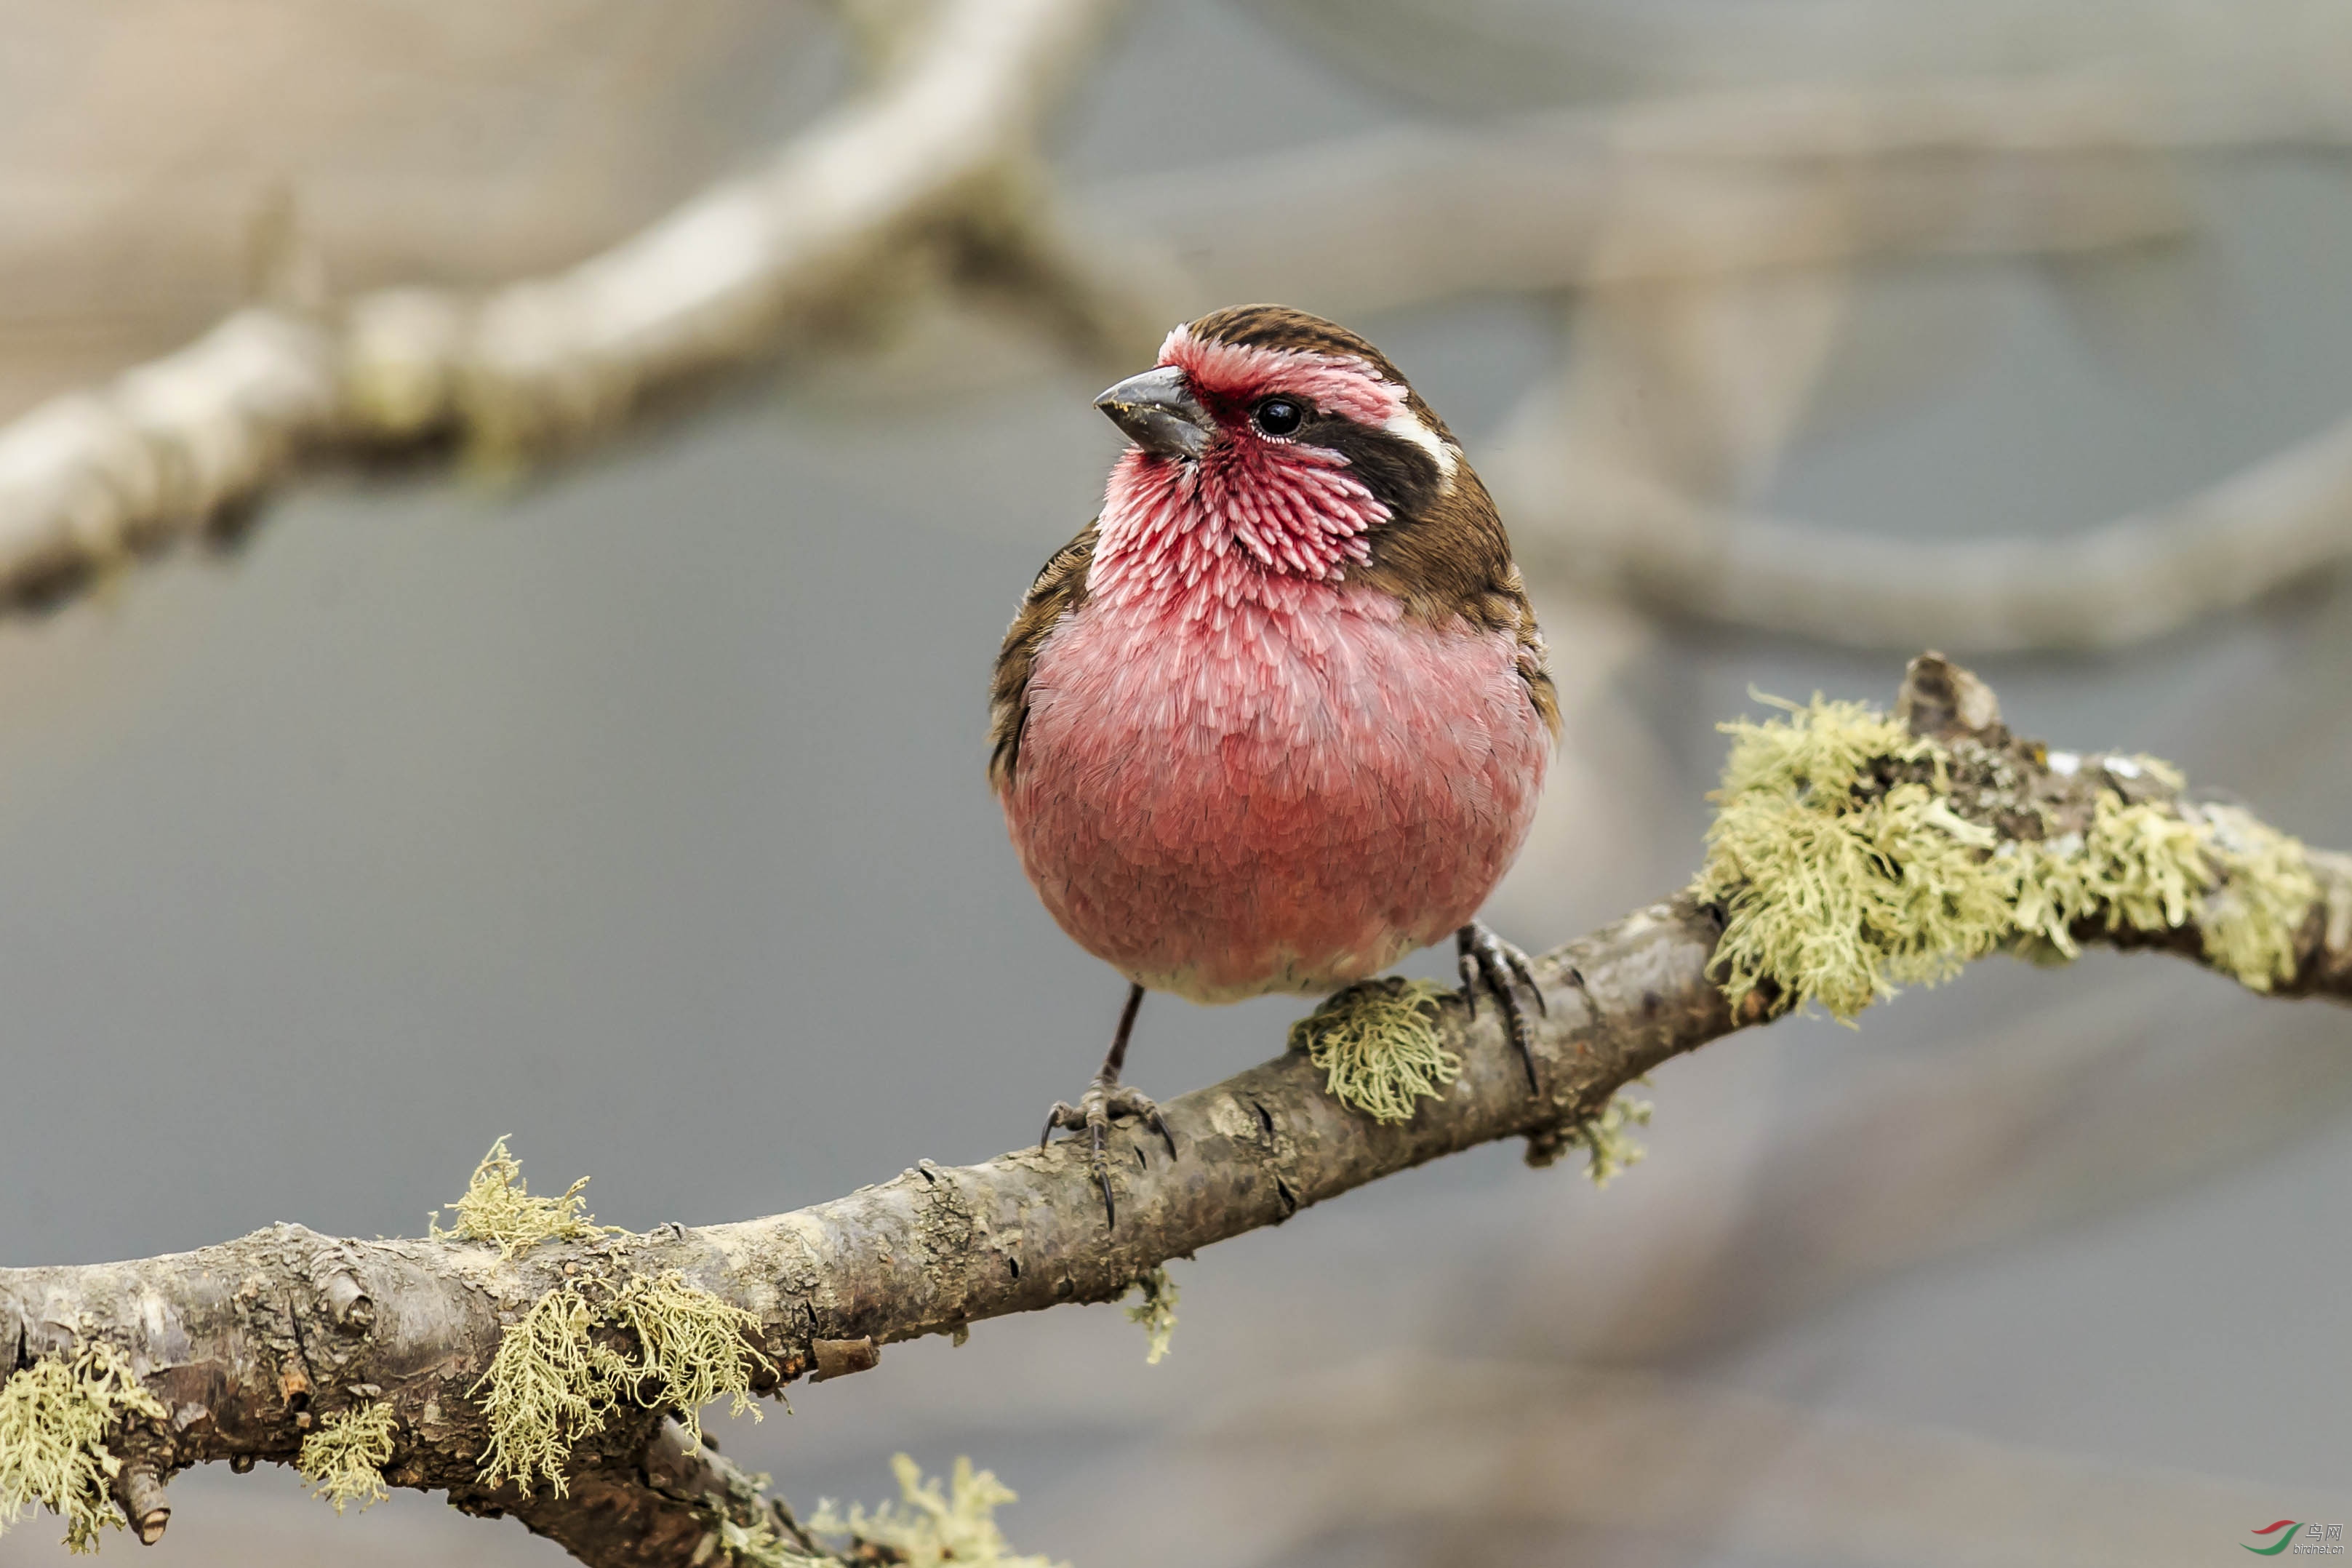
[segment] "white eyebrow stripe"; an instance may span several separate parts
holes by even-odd
[[[1437,465],[1443,481],[1450,487],[1455,473],[1458,458],[1454,448],[1425,426],[1407,405],[1401,404],[1381,427],[1386,433],[1416,445],[1428,453]]]

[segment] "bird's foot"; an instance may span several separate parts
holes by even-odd
[[[1108,1225],[1116,1227],[1116,1207],[1109,1179],[1104,1140],[1115,1118],[1129,1117],[1150,1122],[1165,1142],[1171,1158],[1178,1152],[1174,1137],[1157,1104],[1140,1091],[1106,1073],[1096,1078],[1076,1106],[1058,1101],[1051,1110],[1039,1144],[1043,1149],[1057,1128],[1085,1134],[1089,1142],[1089,1163],[1102,1194]]]
[[[1541,1094],[1528,1020],[1517,989],[1523,984],[1538,1013],[1548,1015],[1548,1005],[1525,954],[1480,922],[1474,921],[1456,931],[1457,964],[1462,983],[1461,993],[1468,1016],[1475,1021],[1480,990],[1489,992],[1501,1013],[1508,1038],[1520,1056],[1533,1093]]]

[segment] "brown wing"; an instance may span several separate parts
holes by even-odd
[[[1004,637],[994,668],[991,696],[991,784],[1001,794],[1011,786],[1028,710],[1027,690],[1035,655],[1045,638],[1063,617],[1084,602],[1097,534],[1097,523],[1090,521],[1076,538],[1054,554],[1036,575]]]
[[[1549,671],[1546,648],[1498,512],[1481,481],[1465,462],[1460,462],[1451,485],[1410,513],[1402,511],[1372,533],[1370,563],[1350,574],[1397,596],[1412,616],[1433,626],[1447,626],[1457,616],[1485,629],[1510,631],[1518,645],[1518,667],[1534,709],[1556,738],[1560,729],[1556,689]]]

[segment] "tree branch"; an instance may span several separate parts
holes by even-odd
[[[1519,117],[1474,127],[1408,126],[1123,182],[1087,201],[1098,227],[1150,236],[1185,261],[1204,296],[1293,298],[1337,318],[1465,294],[1594,289],[1863,261],[2074,254],[2179,238],[2197,228],[2178,155],[2084,110],[2095,89],[2069,82],[1997,92],[1979,87],[1965,120],[1934,112],[1960,96],[1953,83],[1907,84],[1903,91],[1827,86],[1774,95],[1741,94]],[[2049,125],[2047,141],[1998,137],[1996,112]]]
[[[786,1504],[763,1494],[764,1479],[749,1476],[714,1449],[696,1440],[674,1419],[662,1419],[635,1465],[613,1464],[584,1473],[563,1499],[539,1495],[511,1506],[511,1511],[530,1529],[563,1547],[578,1560],[605,1568],[672,1568],[699,1561],[750,1561],[747,1552],[726,1545],[732,1525],[739,1540],[764,1533],[798,1555],[831,1563],[833,1555],[805,1532]],[[719,1548],[706,1553],[703,1542],[716,1538]]]
[[[629,1406],[572,1453],[565,1497],[480,1479],[489,1431],[474,1396],[509,1326],[551,1291],[671,1273],[751,1315],[767,1364],[753,1386],[863,1369],[885,1345],[1023,1310],[1116,1299],[1153,1267],[1410,1167],[1499,1138],[1528,1137],[1531,1161],[1546,1162],[1623,1086],[1673,1058],[1782,1011],[1769,984],[1728,999],[1713,967],[1723,912],[1685,891],[1544,954],[1533,965],[1547,1005],[1533,1041],[1543,1092],[1532,1095],[1489,1010],[1474,1024],[1449,1002],[1440,1029],[1465,1064],[1459,1081],[1402,1124],[1373,1124],[1328,1096],[1304,1055],[1286,1055],[1167,1105],[1179,1152],[1124,1130],[1114,1140],[1118,1226],[1108,1230],[1087,1163],[1076,1145],[1021,1149],[970,1168],[922,1165],[836,1200],[763,1220],[547,1244],[511,1259],[492,1246],[434,1240],[335,1240],[285,1224],[195,1252],[127,1263],[0,1270],[0,1339],[18,1367],[71,1356],[93,1341],[112,1347],[169,1415],[124,1417],[109,1443],[155,1530],[166,1477],[196,1462],[291,1461],[320,1421],[364,1405],[390,1408],[396,1436],[383,1474],[392,1484],[446,1490],[462,1510],[514,1514],[585,1563],[614,1568],[760,1559],[727,1543],[764,1528],[769,1542],[803,1540],[789,1513],[658,1412]],[[1915,734],[2015,769],[2013,800],[2038,801],[2040,821],[2061,826],[2127,782],[2132,802],[2190,821],[2199,809],[2144,763],[2055,752],[2010,736],[1981,682],[1931,655],[1914,663],[1899,710]],[[2271,994],[2352,1001],[2352,858],[2280,841],[2316,889]],[[2203,957],[2207,902],[2162,930],[2116,929],[2086,918],[2077,938]],[[2003,807],[1995,832],[2024,835],[2025,819]]]
[[[789,335],[836,330],[859,306],[919,274],[940,240],[970,226],[1003,227],[1043,117],[1101,28],[1111,0],[945,0],[891,9],[890,25],[859,9],[878,68],[877,82],[745,174],[710,186],[638,235],[555,276],[518,280],[479,297],[436,289],[386,289],[330,310],[318,293],[241,311],[183,351],[128,373],[107,388],[56,399],[0,429],[0,600],[44,600],[131,553],[194,533],[289,475],[299,459],[329,446],[399,447],[456,438],[501,455],[577,443],[602,433],[658,393],[772,353]]]
[[[330,309],[315,276],[288,301],[245,310],[182,351],[0,426],[0,599],[47,600],[115,562],[218,523],[323,450],[464,442],[506,455],[590,442],[667,390],[773,356],[787,341],[832,333],[936,269],[1009,297],[1061,342],[1090,357],[1131,357],[1175,320],[1236,296],[1292,296],[1340,316],[1458,293],[1616,288],[1906,257],[2074,253],[2180,236],[2195,226],[2178,159],[2225,149],[2342,146],[2342,118],[2290,92],[2248,90],[2211,101],[2106,75],[1696,94],[1601,110],[1526,116],[1475,131],[1408,128],[1131,182],[1076,202],[1071,229],[1034,153],[1040,121],[1097,33],[1112,0],[877,0],[844,6],[876,83],[747,174],[712,185],[635,237],[563,271],[473,295],[436,289],[384,289]],[[1528,557],[1683,613],[1873,647],[1935,640],[1973,649],[2123,644],[2236,605],[2351,552],[2342,428],[2272,458],[2200,497],[2070,539],[1922,545],[1759,519],[1738,521],[1686,496],[1570,468],[1549,421],[1528,419],[1525,460],[1494,470]]]
[[[1535,413],[1525,437],[1488,469],[1530,572],[1617,590],[1659,610],[1867,649],[1932,640],[1975,652],[2122,647],[2240,606],[2352,557],[2352,416],[2178,501],[2056,536],[1920,541],[1752,514],[1698,500],[1649,479],[1571,463],[1549,412]]]

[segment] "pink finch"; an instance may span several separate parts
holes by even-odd
[[[1144,989],[1224,1003],[1271,992],[1327,993],[1378,973],[1411,952],[1454,935],[1466,1000],[1491,990],[1534,1083],[1535,1068],[1515,982],[1542,1004],[1523,957],[1472,919],[1523,843],[1539,796],[1559,720],[1543,644],[1496,510],[1446,426],[1379,350],[1336,324],[1277,305],[1221,310],[1172,331],[1155,368],[1110,388],[1097,403],[1135,442],[1113,466],[1101,514],[1040,571],[1006,637],[994,668],[991,776],[1026,874],[1063,930],[1132,983],[1107,1061],[1078,1107],[1057,1103],[1046,1127],[1087,1131],[1107,1207],[1112,1203],[1102,1140],[1114,1115],[1149,1117],[1175,1147],[1153,1103],[1118,1079]]]

